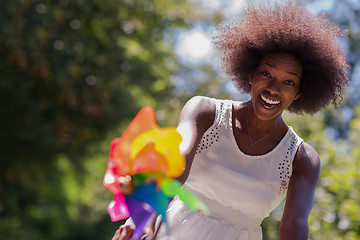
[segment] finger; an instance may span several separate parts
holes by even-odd
[[[119,240],[120,233],[120,229],[121,228],[117,229],[112,239],[113,240]]]
[[[123,226],[121,231],[120,234],[120,239],[123,240],[130,240],[130,239],[133,235],[133,228],[131,226],[127,225]]]

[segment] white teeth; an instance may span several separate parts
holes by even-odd
[[[281,103],[280,102],[280,101],[273,100],[269,99],[262,95],[261,96],[262,100],[269,104],[274,105]]]

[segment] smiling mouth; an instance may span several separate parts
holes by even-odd
[[[265,106],[269,108],[270,108],[274,107],[280,103],[280,101],[278,100],[273,100],[266,97],[262,94],[261,93],[261,98],[264,102],[268,104],[270,106]]]

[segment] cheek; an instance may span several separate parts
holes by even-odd
[[[297,96],[298,91],[290,91],[285,94],[285,95],[287,99],[291,102],[295,100]]]
[[[259,79],[255,79],[252,81],[251,88],[255,90],[256,90],[260,89],[265,88],[268,83],[267,81]]]

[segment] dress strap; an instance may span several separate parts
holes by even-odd
[[[219,126],[222,125],[227,122],[227,120],[231,119],[232,111],[232,100],[221,100],[215,99],[216,103],[216,112],[214,124],[215,125]]]
[[[223,129],[227,127],[230,115],[232,111],[232,102],[228,100],[222,100],[214,99],[216,106],[215,116],[214,121],[212,125],[209,129],[207,129],[199,143],[197,147],[196,154],[200,154],[201,153],[212,146],[214,143],[219,141],[220,133]]]
[[[292,128],[293,127],[289,127],[291,138],[290,144],[288,145],[288,149],[291,153],[290,154],[291,163],[292,163],[295,156],[299,147],[303,141],[303,139],[299,136],[296,133]]]

